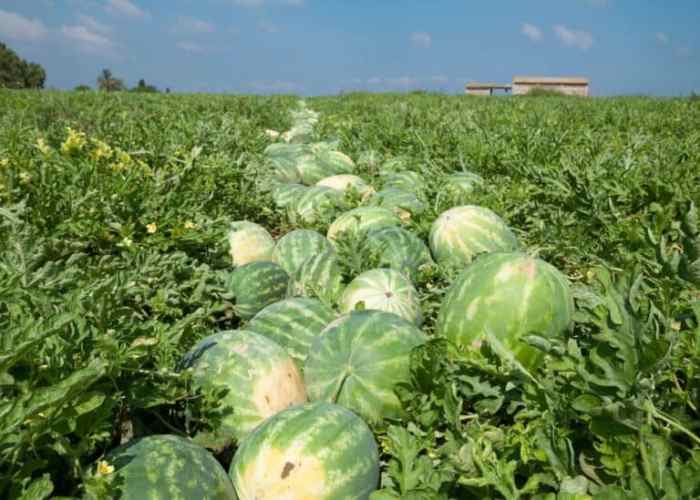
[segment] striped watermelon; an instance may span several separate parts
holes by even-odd
[[[312,224],[329,218],[337,212],[347,208],[343,193],[332,188],[321,186],[307,187],[301,191],[295,201],[288,206],[289,219],[294,223],[299,223]]]
[[[246,221],[236,221],[231,224],[228,236],[230,250],[229,251],[234,266],[239,266],[256,261],[271,261],[275,243],[272,237],[266,229],[258,224]]]
[[[337,500],[341,499],[366,500],[377,487],[379,479],[379,453],[377,444],[369,428],[357,415],[339,406],[320,402],[292,407],[280,413],[265,422],[241,444],[235,455],[229,471],[240,500]]]
[[[352,234],[361,235],[372,229],[387,226],[397,226],[401,225],[401,221],[392,211],[385,208],[377,207],[359,207],[342,214],[332,223],[328,230],[327,235],[328,239],[332,242],[340,235],[346,232]]]
[[[272,188],[271,192],[273,200],[276,206],[280,208],[285,208],[294,204],[302,195],[309,188],[301,184],[295,183],[278,183]]]
[[[367,201],[367,205],[381,207],[393,210],[398,215],[405,220],[413,215],[417,215],[423,213],[427,206],[412,192],[396,188],[385,188],[370,197]]]
[[[408,170],[404,170],[400,171],[383,171],[381,174],[383,181],[382,189],[397,189],[403,191],[407,191],[419,195],[424,194],[427,189],[427,185],[426,182],[420,174],[416,172]]]
[[[482,340],[501,344],[527,367],[535,366],[541,357],[541,352],[520,341],[523,336],[533,332],[543,336],[559,336],[570,327],[573,311],[573,300],[567,278],[550,264],[521,253],[496,252],[478,257],[454,282],[442,303],[438,318],[436,332],[460,346],[478,346]]]
[[[519,248],[518,240],[502,219],[492,211],[483,207],[466,205],[449,209],[441,214],[434,222],[431,228],[429,240],[431,249],[434,257],[439,264],[463,265],[469,263],[478,253],[501,251],[513,251]]]
[[[342,313],[349,313],[362,303],[363,309],[372,310],[379,310],[395,314],[418,325],[422,323],[422,316],[418,294],[411,281],[398,271],[391,269],[372,269],[359,275],[345,288],[340,301],[339,308]]]
[[[235,500],[236,496],[232,482],[220,464],[208,451],[187,439],[171,435],[153,435],[131,441],[115,449],[105,457],[105,461],[115,468],[112,484],[120,488],[120,497],[126,499],[170,499]]]
[[[444,190],[452,196],[459,198],[465,198],[476,190],[484,186],[484,179],[480,176],[474,173],[466,171],[449,175],[444,178]]]
[[[295,359],[303,363],[306,358],[308,350],[313,340],[336,316],[332,309],[314,298],[290,298],[271,304],[262,310],[246,325],[245,329],[259,334],[271,339],[284,348]]]
[[[285,297],[289,281],[289,277],[282,267],[273,262],[258,261],[246,264],[235,269],[231,274],[228,287],[235,299],[234,309],[238,316],[244,319],[249,319],[264,307]]]
[[[432,260],[429,249],[421,239],[404,228],[393,226],[387,226],[368,232],[365,242],[366,246],[379,256],[379,267],[389,267],[397,270],[413,278],[420,268],[432,264]]]
[[[354,191],[361,195],[366,195],[372,192],[373,188],[360,177],[352,174],[343,174],[327,177],[321,180],[315,185],[332,188],[332,189],[344,192],[349,191]]]
[[[342,174],[351,174],[355,166],[353,161],[343,153],[323,148],[315,152],[312,156],[303,158],[297,163],[296,167],[304,184],[313,185],[327,177]]]
[[[401,413],[400,403],[393,390],[397,383],[409,381],[410,350],[426,341],[425,334],[413,324],[394,314],[381,311],[367,310],[353,312],[332,323],[314,340],[304,367],[304,372],[308,395],[311,400],[321,400],[339,404],[357,413],[369,422],[376,423],[387,417],[398,417]]]
[[[291,275],[299,268],[304,261],[310,257],[333,249],[330,243],[323,235],[315,231],[303,229],[298,229],[288,233],[279,239],[273,253],[274,260],[286,271]]]
[[[327,251],[307,258],[290,278],[288,290],[288,296],[316,297],[325,303],[331,305],[337,302],[344,287],[342,273],[336,254],[332,251]]]
[[[220,332],[205,338],[186,354],[182,367],[192,369],[194,385],[203,390],[227,390],[226,394],[220,399],[220,408],[223,416],[211,439],[213,444],[222,446],[241,439],[265,419],[292,405],[304,403],[306,399],[305,387],[300,373],[294,361],[280,345],[263,335],[252,331],[237,330]]]

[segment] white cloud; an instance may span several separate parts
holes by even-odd
[[[543,39],[543,35],[542,30],[538,27],[532,24],[528,23],[523,23],[521,27],[521,34],[525,35],[528,38],[533,41],[540,41]]]
[[[13,12],[5,11],[0,9],[0,36],[16,40],[35,42],[44,39],[48,34],[48,30],[40,20],[27,18]]]
[[[176,34],[195,34],[212,33],[216,31],[216,28],[214,24],[197,18],[186,16],[180,16],[175,24],[170,31]]]
[[[575,47],[585,51],[591,48],[594,43],[594,39],[591,33],[581,30],[573,30],[563,25],[557,25],[553,27],[555,34],[566,46]]]
[[[111,39],[103,34],[98,33],[83,25],[77,25],[69,26],[63,25],[60,32],[63,37],[68,40],[81,51],[94,54],[115,55],[115,46]]]
[[[426,32],[413,32],[410,37],[411,43],[415,46],[423,48],[429,48],[432,44],[432,38],[430,34]]]
[[[85,27],[89,30],[97,33],[101,33],[107,35],[113,32],[111,27],[98,21],[94,17],[82,14],[78,14],[78,19],[81,25]]]
[[[662,45],[668,45],[670,41],[669,36],[666,34],[662,32],[658,32],[654,35],[658,43]]]
[[[119,14],[134,18],[144,18],[149,16],[148,12],[140,8],[130,0],[108,0],[105,9],[112,14]]]

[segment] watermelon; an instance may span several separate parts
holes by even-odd
[[[370,197],[367,201],[367,205],[381,207],[391,209],[403,219],[409,218],[413,215],[417,215],[423,213],[426,207],[425,203],[422,201],[412,192],[396,188],[385,188]]]
[[[379,479],[379,450],[371,430],[357,415],[339,406],[322,402],[316,402],[291,408],[279,413],[265,422],[244,440],[234,456],[229,472],[240,500],[327,500],[348,499],[367,500],[372,492],[377,488]]]
[[[297,164],[296,167],[304,184],[312,185],[327,177],[342,174],[349,174],[353,172],[354,168],[354,163],[349,157],[338,151],[330,150],[324,148],[320,148],[310,156],[302,158]]]
[[[222,332],[203,338],[184,358],[182,367],[192,369],[195,387],[205,390],[227,390],[220,401],[221,421],[215,428],[210,444],[218,446],[224,446],[242,438],[265,419],[286,408],[306,401],[305,387],[297,366],[284,349],[273,340],[253,331],[239,330]]]
[[[246,221],[236,221],[231,224],[228,236],[231,257],[234,266],[239,266],[256,261],[271,261],[275,243],[272,237],[266,229],[258,224]]]
[[[426,183],[422,176],[416,172],[408,170],[404,170],[402,171],[392,171],[388,172],[384,171],[381,174],[383,181],[382,189],[396,189],[413,193],[417,195],[422,194],[426,191],[427,187]]]
[[[467,197],[476,190],[484,186],[484,179],[480,176],[474,173],[466,171],[449,175],[444,178],[444,190],[453,197],[462,198]]]
[[[478,346],[484,340],[501,345],[526,367],[534,367],[541,357],[541,352],[521,341],[523,336],[534,333],[547,337],[561,336],[571,325],[573,310],[573,301],[568,279],[550,264],[522,253],[496,252],[480,256],[456,279],[443,300],[437,320],[436,332],[459,346]]]
[[[308,350],[313,340],[336,316],[330,307],[315,299],[309,298],[290,298],[271,304],[262,310],[246,325],[245,329],[259,334],[271,339],[284,348],[295,359],[302,363],[306,358]]]
[[[237,499],[232,482],[221,465],[206,449],[195,444],[187,439],[171,435],[153,435],[131,441],[115,449],[105,457],[105,461],[114,468],[112,483],[120,489],[120,495],[116,498],[168,500],[178,498],[187,499],[232,500]]]
[[[325,303],[331,305],[337,302],[343,289],[343,281],[342,272],[334,251],[326,251],[306,259],[290,278],[288,289],[288,296],[316,297]]]
[[[354,311],[331,323],[314,341],[304,366],[304,375],[309,399],[337,403],[355,412],[371,423],[377,423],[386,417],[401,417],[401,405],[394,391],[395,384],[409,381],[410,354],[412,349],[426,341],[425,334],[410,322],[394,314],[374,310]]]
[[[289,218],[294,223],[299,223],[312,224],[331,217],[337,211],[347,208],[343,193],[337,190],[328,187],[320,186],[315,186],[311,187],[306,187],[288,207]]]
[[[393,226],[388,226],[368,231],[364,245],[377,255],[379,267],[389,267],[397,270],[411,277],[415,277],[419,269],[432,264],[432,260],[429,249],[421,239],[404,228]]]
[[[397,315],[418,325],[422,323],[422,316],[418,294],[411,281],[398,271],[391,269],[372,269],[359,275],[345,288],[340,301],[339,308],[342,313],[352,312],[360,303],[364,309],[386,311]]]
[[[283,182],[275,184],[271,191],[273,200],[276,206],[280,208],[285,208],[294,204],[309,188],[301,184],[295,183],[281,183]]]
[[[327,232],[327,238],[332,242],[343,233],[348,233],[357,235],[361,235],[372,229],[387,226],[397,226],[401,225],[401,220],[389,209],[378,207],[358,207],[342,214],[332,223]]]
[[[234,311],[243,319],[249,319],[266,306],[284,298],[288,287],[289,277],[283,268],[273,262],[258,261],[246,264],[237,268],[231,273],[228,288],[235,299]]]
[[[439,264],[462,265],[467,264],[479,253],[502,251],[514,251],[520,247],[517,238],[500,217],[487,208],[467,205],[452,208],[442,213],[434,222],[431,228],[429,239],[430,247],[436,260]]]
[[[361,195],[367,195],[373,191],[372,187],[361,178],[355,175],[347,174],[341,174],[328,177],[320,180],[316,185],[331,188],[342,192],[349,191],[355,191]]]
[[[298,229],[288,233],[279,239],[273,253],[273,259],[290,275],[294,273],[306,259],[332,249],[330,242],[322,235],[315,231],[303,229]]]

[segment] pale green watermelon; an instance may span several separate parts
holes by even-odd
[[[371,206],[376,206],[386,208],[392,210],[402,219],[408,219],[414,215],[418,215],[424,212],[426,208],[426,204],[422,201],[412,192],[396,188],[384,188],[367,199],[367,204]]]
[[[182,367],[192,369],[194,386],[207,391],[223,389],[227,391],[219,402],[222,416],[209,440],[212,445],[223,446],[239,440],[267,418],[286,408],[306,401],[305,387],[297,366],[284,348],[260,332],[251,329],[221,332],[205,338],[185,355]]]
[[[295,183],[277,183],[271,190],[273,200],[276,206],[280,208],[285,208],[293,205],[309,188],[301,184]]]
[[[348,233],[356,235],[361,235],[372,229],[387,226],[397,226],[401,225],[401,220],[389,209],[378,207],[359,207],[342,214],[332,223],[327,232],[327,238],[332,242],[340,235],[344,233]]]
[[[347,208],[343,193],[337,190],[328,187],[320,186],[307,187],[301,191],[295,201],[288,206],[288,211],[290,219],[293,223],[299,223],[312,224],[329,218],[339,211]]]
[[[379,450],[371,430],[357,415],[339,406],[322,402],[316,402],[291,408],[276,415],[265,422],[242,443],[235,455],[229,471],[240,500],[367,500],[372,492],[379,486]]]
[[[336,175],[343,174],[351,174],[355,167],[354,162],[346,155],[338,151],[328,150],[323,148],[316,151],[309,157],[304,157],[297,163],[296,167],[300,174],[303,184],[312,185],[325,178]]]
[[[452,285],[442,303],[435,331],[459,346],[478,347],[483,340],[501,345],[527,367],[535,366],[541,357],[541,352],[521,341],[522,337],[531,333],[554,337],[562,335],[571,325],[573,310],[572,296],[567,278],[550,264],[521,253],[496,252],[481,256],[468,266]]]
[[[421,239],[406,229],[394,226],[388,226],[367,232],[365,246],[372,250],[379,258],[378,263],[380,267],[389,267],[397,270],[411,277],[415,277],[419,269],[433,263],[429,249]]]
[[[413,193],[417,195],[423,195],[427,189],[427,185],[420,173],[408,170],[403,170],[401,171],[383,171],[381,175],[383,182],[382,189],[396,189]]]
[[[450,195],[457,198],[464,199],[478,189],[484,187],[484,179],[480,176],[471,172],[461,172],[446,176],[444,179],[444,184],[443,189]]]
[[[516,250],[520,247],[517,238],[503,220],[488,208],[467,205],[449,209],[441,214],[434,222],[431,228],[429,240],[431,250],[436,261],[440,264],[462,265],[467,264],[479,253]]]
[[[342,174],[328,177],[320,180],[316,185],[330,188],[343,192],[350,191],[354,191],[362,196],[370,194],[374,189],[360,177],[352,174]]]
[[[286,234],[278,241],[273,253],[274,260],[290,275],[294,274],[304,261],[310,257],[333,249],[330,243],[323,235],[315,231],[303,229],[297,229]]]
[[[108,465],[114,467],[112,482],[121,492],[115,497],[127,500],[136,499],[169,500],[177,499],[236,500],[236,496],[232,482],[221,465],[206,449],[195,444],[187,439],[171,435],[153,435],[134,440],[113,450],[104,458]]]
[[[330,324],[314,341],[308,355],[304,368],[305,381],[310,399],[337,403],[357,413],[369,422],[376,423],[387,417],[399,417],[401,413],[400,403],[393,389],[397,383],[408,382],[411,350],[426,341],[426,335],[410,322],[394,314],[373,310],[366,310],[351,313]]]
[[[291,356],[302,364],[306,358],[308,350],[313,340],[336,316],[334,312],[330,307],[315,299],[309,298],[290,298],[271,304],[262,310],[246,325],[245,329],[259,334],[271,339],[284,348]]]
[[[344,287],[342,273],[336,254],[332,251],[326,251],[306,259],[289,279],[288,296],[316,297],[325,303],[331,305],[337,302]]]
[[[237,221],[231,223],[228,237],[230,253],[232,260],[234,266],[239,266],[256,261],[271,261],[275,243],[273,238],[265,228],[255,223],[244,221]]]
[[[274,262],[256,261],[236,268],[231,274],[228,288],[235,298],[235,304],[234,309],[238,316],[244,319],[249,319],[266,306],[284,298],[288,287],[289,277],[283,268]]]
[[[409,279],[401,273],[393,269],[372,269],[357,276],[344,290],[339,305],[340,313],[348,313],[359,307],[369,310],[379,310],[395,314],[417,325],[422,323],[422,315],[418,293]]]

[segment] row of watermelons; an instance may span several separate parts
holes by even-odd
[[[424,183],[420,173],[388,165],[382,173],[383,187],[378,193],[366,181],[354,174],[354,162],[328,143],[308,143],[317,115],[302,104],[295,114],[295,126],[265,151],[274,185],[272,192],[277,208],[285,210],[291,220],[309,223],[334,217],[325,236],[309,229],[295,229],[275,241],[266,228],[248,221],[233,222],[228,240],[234,268],[229,283],[237,315],[245,322],[242,329],[217,333],[199,342],[183,360],[183,367],[191,369],[196,386],[203,390],[226,390],[220,401],[221,419],[213,436],[207,437],[214,447],[239,444],[228,477],[208,451],[173,435],[147,437],[117,450],[107,459],[114,465],[128,497],[159,497],[268,499],[276,498],[365,499],[378,487],[379,459],[377,444],[367,424],[376,424],[388,417],[401,417],[401,407],[393,389],[397,383],[408,381],[410,352],[428,339],[422,329],[421,303],[413,281],[420,267],[434,264],[464,267],[441,304],[435,333],[466,349],[485,340],[507,352],[526,367],[538,363],[539,351],[520,341],[524,334],[558,335],[570,327],[573,305],[567,278],[549,264],[520,252],[516,236],[494,212],[478,206],[457,206],[441,214],[432,224],[428,246],[403,223],[426,206],[421,194]],[[337,241],[348,233],[376,252],[380,267],[362,273],[349,283],[344,283],[336,251]],[[484,181],[475,174],[463,173],[449,177],[452,186],[469,192]]]

